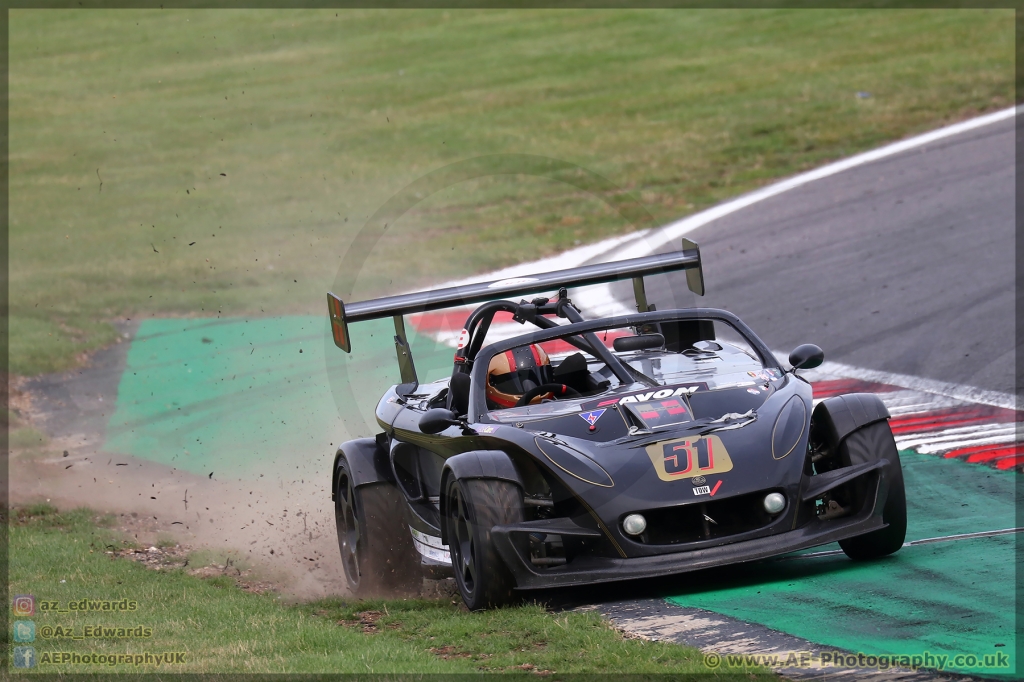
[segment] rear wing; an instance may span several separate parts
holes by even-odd
[[[573,286],[583,286],[632,279],[638,312],[649,312],[643,276],[685,270],[688,289],[699,295],[705,294],[699,246],[684,237],[681,251],[626,260],[595,264],[551,272],[412,293],[346,304],[333,293],[328,293],[329,316],[335,345],[347,352],[351,352],[351,341],[348,329],[348,323],[393,317],[395,325],[395,341],[403,382],[416,382],[415,373],[405,331],[404,315],[455,307],[515,296],[556,290]]]

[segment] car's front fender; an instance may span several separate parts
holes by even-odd
[[[450,457],[446,461],[441,473],[439,509],[441,519],[445,518],[448,503],[446,493],[448,483],[453,477],[461,480],[472,479],[497,479],[511,482],[523,488],[522,478],[512,459],[505,452],[498,450],[473,450]],[[442,542],[447,544],[446,525],[442,520],[441,527]]]
[[[855,430],[879,421],[889,419],[890,415],[882,400],[876,394],[855,393],[831,397],[820,402],[813,410],[812,421],[816,437],[836,447]]]

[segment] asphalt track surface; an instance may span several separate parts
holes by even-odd
[[[1004,392],[1015,393],[1014,120],[1009,119],[817,180],[717,220],[687,235],[701,246],[707,295],[679,302],[723,308],[738,314],[774,349],[787,350],[807,341],[823,347],[827,359],[862,367],[917,376]],[[653,278],[647,287],[649,299],[663,308],[682,297],[672,294],[664,278]],[[629,301],[632,290],[616,287],[617,298]]]
[[[786,350],[808,341],[822,346],[828,359],[854,366],[972,386],[1011,394],[1015,393],[1014,123],[1011,118],[808,183],[702,226],[686,236],[701,245],[707,294],[700,298],[667,286],[667,278],[651,278],[647,297],[662,308],[697,304],[735,311],[774,349]],[[618,624],[646,636],[711,648],[758,653],[838,647],[842,650],[915,654],[927,650],[993,654],[1013,651],[1012,589],[999,583],[1012,581],[1016,533],[995,538],[972,538],[937,546],[906,547],[887,561],[856,565],[837,553],[812,559],[739,566],[672,583],[671,579],[629,588],[619,600],[599,607]],[[903,451],[910,521],[907,540],[1013,527],[1017,473],[987,472],[974,459]],[[781,667],[790,678],[815,677],[823,671]],[[618,284],[613,290],[618,300],[631,305],[632,289]],[[857,676],[892,678],[896,671],[856,670]],[[947,666],[946,671],[982,672],[972,666]],[[982,675],[1007,674],[989,668]]]

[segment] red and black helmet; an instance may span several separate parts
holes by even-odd
[[[490,407],[513,407],[526,392],[533,388],[551,382],[552,373],[549,359],[545,351],[539,345],[529,345],[515,348],[493,356],[489,363],[486,396]],[[534,402],[542,400],[545,396],[538,395]]]

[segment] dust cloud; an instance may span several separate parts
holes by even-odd
[[[339,555],[328,475],[315,482],[264,477],[256,481],[200,476],[145,460],[105,453],[82,447],[82,439],[72,436],[51,441],[45,455],[31,450],[14,451],[9,461],[11,506],[48,502],[60,510],[82,507],[118,515],[135,515],[153,522],[147,524],[147,537],[138,538],[139,542],[154,543],[156,534],[164,534],[193,549],[205,548],[214,552],[229,551],[250,564],[259,573],[272,577],[282,595],[297,600],[349,594]]]

